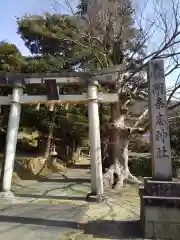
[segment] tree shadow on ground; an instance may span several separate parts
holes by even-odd
[[[130,239],[128,238],[134,239],[141,238],[142,236],[141,230],[140,227],[140,222],[139,220],[119,221],[103,220],[99,219],[101,220],[91,221],[89,222],[83,226],[84,233],[86,234],[90,234],[97,238],[116,239]]]
[[[70,168],[73,169],[90,169],[90,164],[73,164],[75,165],[71,165]]]
[[[14,223],[18,223],[26,225],[27,224],[35,225],[50,226],[54,227],[69,228],[78,229],[79,227],[79,226],[78,222],[74,221],[54,220],[49,219],[37,218],[26,217],[18,216],[14,216],[0,215],[0,222]]]
[[[17,216],[12,216],[0,215],[0,222],[13,223],[17,223],[25,225],[33,225],[40,226],[55,227],[67,229],[74,229],[83,231],[85,235],[88,234],[88,235],[92,235],[96,238],[117,239],[130,239],[128,238],[135,239],[140,238],[142,237],[140,233],[140,226],[139,221],[114,221],[114,222],[107,220],[102,220],[90,221],[89,223],[85,224],[80,224],[76,221],[58,220],[45,219],[41,218],[36,218]]]
[[[82,197],[84,196],[56,196],[46,195],[30,194],[15,194],[16,197],[30,198],[41,199],[57,200],[69,200],[76,201],[74,200],[80,201],[84,201],[86,200],[86,196]]]
[[[54,178],[55,179],[51,178],[42,177],[37,180],[40,182],[53,182],[68,183],[72,183],[70,182],[74,183],[78,183],[76,184],[81,183],[90,183],[90,179],[84,178],[58,178],[60,179]]]

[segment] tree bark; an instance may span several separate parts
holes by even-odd
[[[44,156],[47,160],[48,159],[51,147],[51,142],[54,130],[53,128],[49,127],[49,131],[47,139],[46,138],[46,143],[45,147]]]
[[[112,134],[111,143],[110,145],[112,149],[111,148],[112,159],[112,163],[115,164],[116,164],[116,155],[118,140],[118,132],[114,129],[113,128]],[[113,103],[115,104],[111,104],[111,122],[114,122],[119,117],[118,114],[119,116],[118,111],[118,103]]]

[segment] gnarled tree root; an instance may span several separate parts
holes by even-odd
[[[140,185],[144,183],[142,181],[138,180],[138,178],[133,175],[129,172],[128,177],[124,180],[127,180],[125,181],[131,184],[140,184]]]
[[[103,184],[105,188],[109,186],[112,186],[114,183],[114,176],[115,172],[113,166],[111,166],[104,175],[103,178]]]
[[[142,181],[138,180],[138,178],[131,174],[129,170],[127,171],[122,171],[124,172],[128,172],[128,174],[122,174],[122,172],[116,169],[112,166],[111,166],[104,175],[103,178],[103,183],[105,188],[109,187],[109,186],[116,190],[120,189],[124,186],[124,182],[126,182],[132,184],[142,184]]]

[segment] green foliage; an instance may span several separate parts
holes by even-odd
[[[78,18],[66,15],[55,14],[51,15],[47,13],[43,15],[32,15],[26,16],[22,18],[17,20],[18,27],[18,31],[21,37],[32,54],[42,54],[50,64],[55,66],[53,71],[58,72],[63,69],[72,70],[73,67],[78,65],[85,61],[89,54],[86,48],[83,48],[83,40],[81,34],[82,30],[81,25],[78,20]]]
[[[131,64],[139,60],[144,53],[144,47],[141,42],[142,38],[142,32],[134,26],[134,11],[130,0],[119,1],[117,0],[104,0],[98,4],[90,5],[88,12],[88,17],[90,21],[85,20],[83,15],[86,11],[88,1],[81,1],[78,7],[79,10],[77,14],[73,16],[69,15],[56,14],[32,15],[25,16],[17,21],[19,34],[32,54],[38,55],[41,54],[51,62],[56,65],[58,62],[57,71],[63,69],[70,70],[78,67],[84,70],[87,69],[92,70],[105,68],[109,66],[125,63],[127,64]],[[106,16],[107,20],[101,19],[103,15]]]
[[[25,61],[20,52],[15,45],[8,43],[4,41],[0,42],[0,71],[6,71],[11,72],[9,71],[14,71],[18,72],[21,71],[22,66],[25,64]]]
[[[26,59],[26,63],[24,67],[23,72],[28,73],[35,73],[52,72],[57,72],[61,71],[62,65],[61,67],[61,62],[54,58],[49,56],[36,56],[32,57],[27,57]]]
[[[136,158],[131,161],[130,162],[130,168],[131,172],[137,176],[146,177],[151,177],[152,175],[152,168],[151,157],[140,157]]]
[[[174,156],[178,156],[179,158],[180,154],[180,114],[179,110],[177,111],[176,112],[176,113],[172,115],[172,121],[171,119],[169,123],[170,127],[170,135],[171,145],[172,151]]]
[[[152,175],[152,166],[151,157],[139,157],[135,159],[134,158],[131,162],[130,160],[130,170],[134,175],[144,177],[151,177]],[[180,158],[173,158],[172,161],[173,165],[172,163],[173,173],[173,177],[179,177],[180,169]]]
[[[78,54],[76,51],[77,46],[68,40],[64,40],[63,29],[61,33],[60,32],[62,40],[59,46],[59,39],[57,40],[52,34],[60,23],[62,29],[64,24],[68,24],[69,27],[73,28],[73,20],[72,23],[69,17],[52,15],[52,19],[47,13],[46,18],[46,22],[42,22],[43,16],[25,17],[23,20],[19,21],[19,28],[22,32],[23,38],[28,47],[35,56],[29,57],[22,57],[16,46],[6,43],[2,43],[0,47],[0,59],[2,63],[0,66],[2,71],[20,71],[28,73],[55,72],[59,72],[66,68],[72,71],[72,66],[78,63]],[[47,106],[42,106],[38,112],[35,106],[28,105],[23,107],[22,111],[20,127],[29,127],[39,131],[40,134],[45,135],[49,133],[49,128],[54,128],[54,138],[63,139],[63,146],[76,144],[75,148],[82,144],[86,140],[88,133],[87,115],[83,116],[86,111],[85,106],[75,105],[70,106],[67,111],[64,106],[56,106],[54,112],[50,113]],[[45,94],[45,89],[41,86],[30,85],[25,89],[25,93],[34,94]],[[1,126],[6,128],[8,120],[8,110],[2,113]],[[74,89],[63,88],[63,93],[78,92],[76,93],[83,92],[83,88],[72,88]],[[3,94],[9,94],[11,92],[11,88],[5,93],[3,88]],[[36,52],[35,46],[38,42],[38,52]],[[64,33],[70,37],[73,37],[66,32]],[[40,39],[39,43],[36,39]],[[35,25],[31,25],[35,23]],[[75,59],[76,55],[77,59]]]
[[[22,110],[21,127],[29,127],[35,129],[40,132],[44,134],[48,134],[50,127],[54,129],[54,136],[59,139],[63,139],[64,143],[68,141],[69,142],[73,142],[75,141],[78,146],[82,144],[84,140],[87,136],[88,128],[87,117],[82,115],[85,110],[85,106],[77,105],[70,105],[68,110],[66,110],[64,105],[56,106],[54,112],[49,112],[48,106],[41,106],[38,112],[35,107],[29,106],[24,106]]]

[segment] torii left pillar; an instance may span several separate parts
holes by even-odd
[[[19,125],[20,120],[21,108],[20,99],[22,95],[23,91],[23,89],[21,85],[16,85],[13,90],[12,94],[12,98],[10,110],[8,125],[7,132],[6,143],[5,156],[5,160],[3,172],[3,177],[2,175],[3,180],[2,185],[2,189],[0,189],[4,192],[9,192],[11,191],[11,187],[12,177],[14,166],[15,157],[17,141]]]
[[[90,81],[88,87],[88,98],[92,100],[88,102],[88,109],[89,129],[90,150],[91,175],[91,192],[92,193],[88,194],[87,198],[96,196],[98,201],[101,201],[103,197],[103,182],[102,169],[101,148],[100,130],[99,113],[98,92],[97,85],[98,87],[98,82],[94,81]]]

